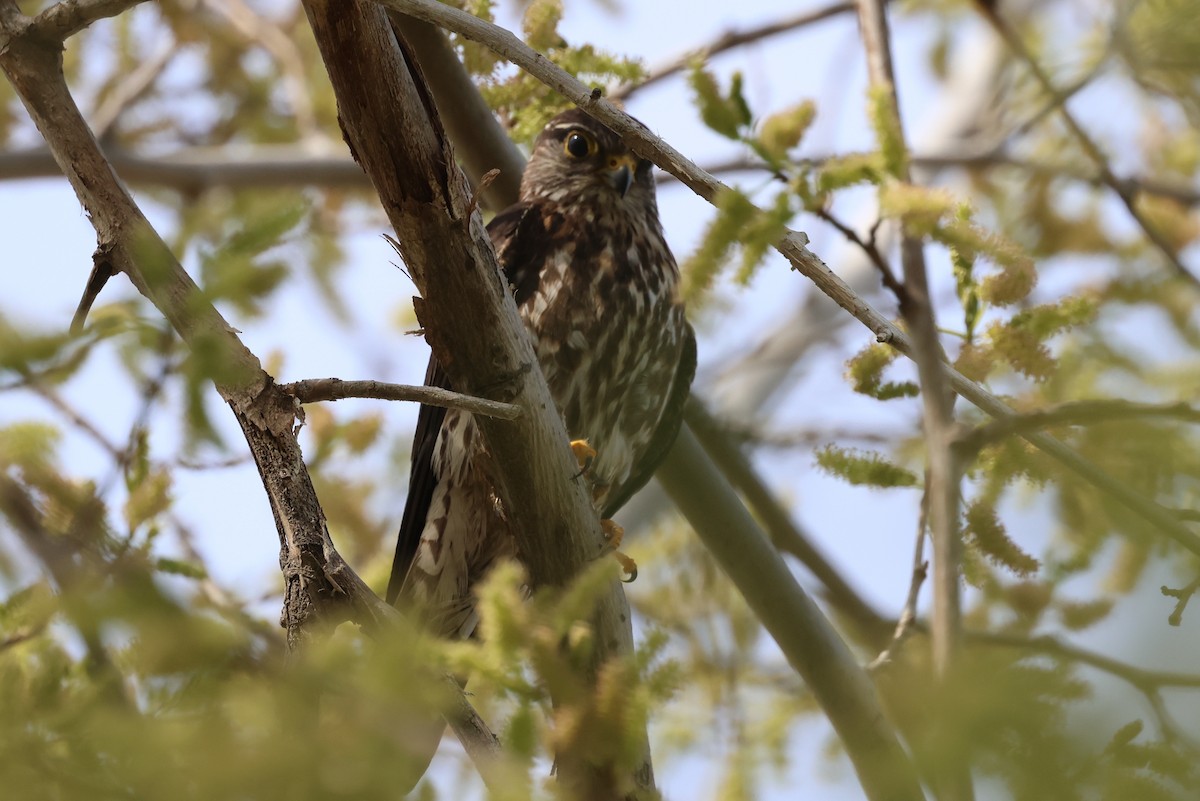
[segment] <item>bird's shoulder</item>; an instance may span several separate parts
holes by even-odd
[[[516,303],[520,306],[537,292],[542,272],[549,257],[571,240],[567,218],[552,204],[541,200],[514,204],[496,215],[489,223],[487,227],[500,266],[508,282],[514,289]]]

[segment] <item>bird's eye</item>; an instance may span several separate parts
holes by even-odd
[[[584,133],[577,131],[573,131],[567,136],[564,142],[564,151],[571,156],[578,159],[584,158],[592,154],[596,151],[596,143],[591,137]]]

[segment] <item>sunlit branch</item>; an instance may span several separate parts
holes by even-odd
[[[436,387],[393,384],[371,380],[357,381],[346,381],[336,378],[310,379],[279,385],[282,391],[297,398],[302,403],[309,403],[356,398],[365,398],[394,401],[411,401],[444,408],[452,408],[506,420],[516,419],[521,413],[521,408],[515,405],[467,395]]]
[[[747,45],[773,36],[792,31],[838,16],[853,12],[855,7],[853,2],[840,2],[812,11],[804,11],[787,18],[763,25],[738,31],[727,31],[710,43],[691,50],[675,59],[656,67],[651,68],[646,76],[638,81],[611,88],[607,95],[616,100],[624,100],[640,90],[689,68],[692,64],[704,61],[728,50]]]
[[[1168,262],[1177,276],[1200,288],[1200,279],[1184,265],[1176,249],[1138,207],[1136,194],[1129,184],[1115,175],[1100,147],[1077,121],[1061,97],[1061,93],[1016,31],[1000,14],[995,3],[978,3],[977,8],[1030,72],[1045,93],[1055,99],[1057,111],[1080,146],[1097,171],[1099,180],[1116,194],[1150,242]]]

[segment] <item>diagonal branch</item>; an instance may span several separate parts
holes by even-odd
[[[1138,207],[1136,191],[1114,174],[1103,151],[1079,123],[1066,105],[1065,99],[1014,28],[1001,16],[995,3],[977,3],[982,14],[1031,73],[1043,91],[1053,99],[1055,107],[1069,130],[1097,171],[1099,180],[1116,194],[1150,242],[1168,262],[1176,275],[1196,287],[1200,287],[1200,279],[1185,266],[1175,247]]]
[[[838,2],[819,9],[802,11],[784,19],[747,29],[728,31],[710,43],[690,51],[664,64],[652,69],[645,77],[636,82],[623,84],[609,90],[607,95],[614,100],[624,101],[640,90],[689,68],[694,63],[707,60],[723,52],[842,15],[854,12],[854,2]]]
[[[512,33],[449,6],[429,0],[377,0],[383,5],[416,16],[479,42],[508,59],[620,134],[635,151],[672,175],[710,203],[727,187],[615,106],[525,44]],[[874,334],[877,339],[912,359],[915,351],[909,336],[865,300],[806,247],[808,239],[802,232],[790,231],[774,246],[802,275]],[[1101,491],[1113,497],[1192,553],[1200,556],[1200,536],[1179,521],[1174,513],[1156,502],[1142,496],[1054,438],[1038,431],[1023,436],[1028,442]],[[942,367],[952,390],[992,417],[1005,418],[1017,414],[1006,403],[946,364]]]
[[[475,417],[492,459],[496,484],[534,588],[564,588],[587,562],[604,554],[607,545],[584,483],[571,480],[579,468],[568,446],[567,435],[506,282],[502,278],[470,188],[457,164],[429,89],[403,36],[398,40],[383,9],[375,4],[342,0],[305,0],[304,6],[337,98],[341,125],[352,153],[370,176],[395,232],[400,251],[422,296],[416,309],[436,358],[460,391],[518,404],[525,412],[512,421]],[[648,739],[644,731],[638,732],[640,756],[631,770],[588,752],[586,739],[556,755],[560,784],[584,798],[611,799],[655,791]],[[619,583],[613,580],[598,602],[593,619],[595,646],[582,673],[592,680],[605,664],[633,653],[629,610]],[[573,701],[554,688],[552,698],[556,705]]]
[[[976,452],[985,446],[1007,437],[1062,426],[1077,426],[1132,419],[1159,418],[1175,419],[1200,424],[1200,410],[1186,403],[1146,404],[1121,400],[1101,399],[1062,403],[1046,409],[1023,413],[977,426],[958,436],[955,444],[965,455]]]
[[[308,637],[311,624],[353,618],[371,632],[396,619],[397,612],[375,595],[339,554],[333,544],[292,429],[296,400],[279,390],[216,309],[209,304],[115,176],[70,94],[62,69],[62,45],[35,34],[12,0],[0,0],[0,68],[18,94],[87,212],[113,268],[122,273],[163,313],[178,334],[190,345],[208,348],[225,369],[213,382],[235,415],[257,464],[276,521],[281,545],[280,561],[285,580],[285,605],[282,616],[290,647],[297,647]],[[473,757],[478,757],[485,780],[492,774],[487,754],[495,751],[495,739],[459,692],[456,707],[446,715]],[[9,499],[16,498],[10,484],[4,483]]]

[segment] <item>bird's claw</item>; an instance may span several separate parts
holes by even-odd
[[[618,550],[623,540],[624,534],[624,528],[611,519],[601,520],[601,528],[612,549],[612,555],[622,567],[623,575],[621,579],[622,583],[632,583],[638,577],[638,569],[635,560]]]
[[[597,455],[597,451],[588,444],[587,440],[581,439],[579,440],[574,440],[569,444],[580,466],[580,472],[573,477],[576,479],[586,474],[591,467]]]

